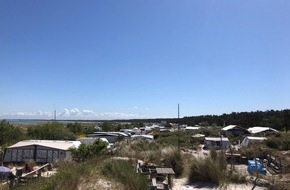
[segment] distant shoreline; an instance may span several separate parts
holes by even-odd
[[[1,120],[5,120],[9,122],[11,124],[23,124],[35,125],[43,123],[52,122],[57,121],[55,122],[66,123],[72,123],[76,122],[87,123],[93,123],[112,122],[128,123],[135,122],[141,122],[158,123],[164,121],[173,120],[176,118],[159,118],[155,119],[127,119],[109,120],[90,120],[92,119],[86,120],[79,119],[73,120],[62,120],[44,119],[0,119]]]

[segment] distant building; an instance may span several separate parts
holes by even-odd
[[[229,148],[231,144],[228,138],[226,137],[221,137],[223,138],[217,137],[205,137],[204,144],[204,148],[208,149],[215,148],[213,149]]]
[[[200,129],[200,127],[186,126],[185,129],[185,130],[189,131],[187,130],[196,130]]]
[[[102,138],[104,138],[108,140],[109,144],[113,144],[117,141],[123,139],[128,138],[131,136],[127,134],[122,132],[96,132],[92,134],[88,134],[87,137]]]
[[[37,163],[52,163],[54,162],[66,160],[70,160],[71,156],[70,149],[74,148],[78,148],[81,143],[82,142],[76,141],[63,141],[43,140],[24,140],[26,141],[21,141],[5,149],[3,160],[3,163],[23,163],[27,162],[32,159]]]
[[[248,130],[241,127],[237,125],[231,125],[227,126],[223,128],[222,129],[223,134],[226,136],[241,136],[245,135],[250,134]]]

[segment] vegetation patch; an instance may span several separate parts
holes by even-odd
[[[211,150],[211,155],[202,159],[200,158],[195,158],[190,167],[188,182],[191,183],[202,181],[205,182],[210,182],[217,185],[222,186],[229,182],[239,183],[243,183],[247,180],[244,176],[240,175],[234,171],[228,170],[226,163],[225,157],[222,153],[222,152],[217,153],[215,150]]]
[[[87,145],[84,143],[81,144],[78,149],[71,149],[72,156],[74,161],[78,162],[82,162],[86,160],[95,156],[96,155],[103,155],[109,152],[107,150],[108,143],[103,141],[99,139],[98,139],[91,145]]]
[[[148,183],[146,177],[142,175],[138,175],[133,165],[127,161],[123,160],[116,160],[108,159],[102,163],[101,172],[103,175],[111,179],[114,179],[123,184],[124,184],[125,188],[125,189],[132,190],[147,190],[148,188]]]
[[[63,189],[72,190],[76,189],[78,185],[82,178],[88,174],[90,170],[91,169],[90,164],[84,163],[77,163],[79,164],[71,163],[67,163],[63,162],[65,163],[60,163],[58,170],[58,172],[53,176],[49,178],[41,178],[33,179],[28,181],[28,184],[22,185],[18,185],[15,189],[26,190],[34,189],[43,190],[61,190]]]

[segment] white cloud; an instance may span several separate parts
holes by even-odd
[[[56,118],[59,119],[91,119],[95,120],[108,119],[108,120],[115,119],[134,119],[149,118],[148,116],[142,115],[135,113],[112,112],[97,112],[93,110],[85,109],[81,110],[77,108],[71,108],[73,109],[66,108],[61,111],[56,113]],[[52,111],[40,111],[36,112],[26,112],[6,113],[7,112],[0,113],[0,119],[53,119],[54,117],[54,112]]]
[[[84,109],[82,112],[84,116],[94,116],[95,114],[96,113],[92,110],[88,110]]]

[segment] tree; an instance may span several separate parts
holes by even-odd
[[[56,122],[50,122],[43,124],[28,128],[28,136],[32,137],[31,138],[43,140],[75,140],[75,135],[66,128],[62,123]]]
[[[12,125],[7,121],[6,120],[2,120],[0,123],[0,146],[6,146],[14,143],[20,141],[18,140],[23,140],[25,137],[24,132],[20,127],[16,127]]]
[[[78,134],[79,134],[83,133],[83,129],[80,123],[74,122],[76,123],[68,123],[66,126],[70,132],[71,132],[77,135]]]
[[[113,129],[113,125],[111,123],[107,122],[103,122],[100,126],[101,126],[103,132],[104,131],[106,132],[111,131],[115,131]]]
[[[143,122],[133,122],[132,125],[134,127],[141,128],[145,126]]]
[[[284,110],[283,112],[284,116],[283,114],[284,118],[284,125],[286,133],[287,133],[287,132],[290,127],[289,124],[290,126],[290,110]]]
[[[172,126],[168,121],[165,125],[165,128],[172,128]]]

